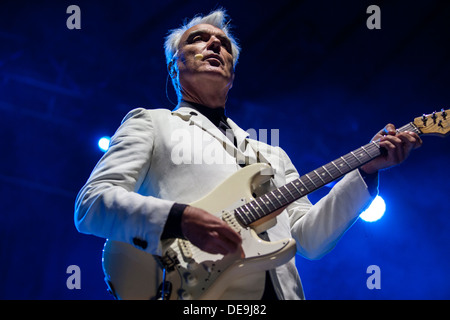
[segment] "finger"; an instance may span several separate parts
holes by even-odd
[[[415,140],[414,146],[413,149],[420,148],[418,147],[422,146],[423,142],[419,135],[416,133],[409,131],[407,132],[405,132],[414,138]]]
[[[385,148],[386,152],[385,158],[388,163],[393,164],[397,162],[399,158],[398,150],[399,150],[398,144],[402,141],[401,140],[393,136],[387,136],[382,138],[382,141],[380,141],[380,147]],[[391,139],[394,138],[396,139]]]
[[[396,136],[389,136],[383,137],[384,142],[383,146],[388,150],[387,160],[394,164],[398,164],[404,161],[412,150],[416,141],[414,137],[408,134],[401,133]],[[380,146],[382,145],[380,142]]]
[[[208,233],[209,239],[205,240],[211,242],[211,245],[219,245],[222,250],[220,250],[222,254],[230,253],[236,251],[241,244],[242,240],[239,234],[230,227],[227,223],[220,219],[216,219],[218,220],[214,220],[214,224],[210,226],[210,229]]]
[[[239,236],[239,242],[235,242],[226,237],[223,232],[216,231],[212,231],[209,233],[210,237],[206,242],[203,250],[212,253],[219,253],[225,255],[236,251],[240,246],[241,240]]]
[[[377,141],[379,140],[383,137],[389,135],[394,135],[396,134],[396,130],[394,125],[389,123],[375,135],[372,139],[372,141]]]
[[[226,254],[236,251],[242,242],[240,235],[235,231],[224,221],[216,216],[212,215],[201,209],[188,206],[185,210],[182,217],[182,230],[187,239],[204,251],[215,254],[216,253]]]
[[[415,133],[413,132],[405,132],[398,136],[403,140],[404,144],[404,148],[406,148],[408,152],[410,152],[414,149],[416,149],[420,147],[423,143],[422,139]]]
[[[384,142],[392,144],[395,147],[399,146],[402,144],[402,140],[397,136],[389,135],[387,135],[380,138],[380,145]]]
[[[199,248],[203,250],[204,251],[213,254],[220,254],[225,255],[229,253],[229,249],[224,246],[222,241],[219,239],[218,235],[214,235],[209,238],[202,247]]]
[[[220,237],[223,242],[223,246],[228,249],[229,252],[235,252],[239,247],[242,243],[242,239],[241,236],[227,225],[222,229],[221,229],[219,233]]]
[[[225,225],[221,231],[222,232],[221,235],[225,238],[229,240],[230,242],[235,243],[238,245],[239,245],[242,243],[242,239],[238,232],[237,232],[231,228],[228,224],[225,223]]]
[[[382,135],[396,135],[396,130],[395,126],[391,123],[387,124],[383,130],[382,130],[384,134]]]
[[[416,138],[415,138],[409,134],[405,133],[401,134],[398,135],[398,136],[402,141],[402,146],[406,153],[409,154],[414,148],[417,142]]]

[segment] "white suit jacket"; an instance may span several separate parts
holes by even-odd
[[[190,203],[201,198],[240,168],[235,158],[244,159],[250,163],[258,161],[270,162],[275,172],[270,184],[274,187],[280,187],[300,176],[284,150],[248,138],[248,133],[240,128],[229,118],[228,123],[236,137],[237,147],[205,117],[186,103],[182,103],[173,111],[162,109],[135,109],[127,115],[111,140],[110,147],[97,164],[87,182],[77,196],[75,207],[75,222],[77,229],[81,232],[133,244],[133,239],[139,239],[147,244],[144,250],[151,254],[162,255],[160,238],[169,212],[174,203]],[[373,200],[364,181],[356,169],[339,181],[324,198],[313,206],[306,196],[294,202],[277,217],[277,224],[267,231],[269,238],[275,240],[291,237],[296,240],[298,254],[310,259],[317,259],[331,250],[339,239],[358,217],[360,212]],[[288,263],[269,272],[279,299],[304,299],[301,283],[293,257]],[[230,289],[228,298],[245,297],[245,288],[239,288],[238,282],[235,289]]]

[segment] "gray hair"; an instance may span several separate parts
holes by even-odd
[[[231,34],[228,26],[229,22],[226,21],[228,17],[224,9],[218,9],[205,16],[197,15],[190,22],[185,21],[184,24],[177,29],[170,30],[168,35],[165,40],[164,48],[165,50],[166,62],[168,66],[172,61],[176,55],[181,38],[185,31],[196,25],[201,24],[209,24],[221,29],[230,40],[231,42],[233,61],[233,65],[236,66],[240,52],[240,48],[235,38]]]

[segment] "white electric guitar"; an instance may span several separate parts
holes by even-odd
[[[243,285],[255,286],[255,283],[263,283],[260,287],[255,288],[254,293],[245,297],[247,299],[259,299],[263,289],[265,271],[284,264],[294,256],[296,251],[295,241],[290,238],[274,242],[264,241],[257,235],[277,223],[275,217],[288,205],[294,201],[339,178],[382,154],[379,143],[374,141],[351,152],[277,189],[258,197],[254,197],[254,189],[269,179],[270,175],[260,174],[265,170],[270,170],[269,165],[261,163],[253,164],[239,170],[206,196],[190,205],[203,209],[224,220],[241,235],[244,257],[240,251],[226,256],[218,254],[209,254],[192,245],[189,241],[181,239],[171,239],[163,241],[163,256],[154,256],[125,243],[107,240],[103,252],[103,268],[109,289],[117,299],[214,299],[229,298],[223,294],[233,282],[239,281]],[[397,131],[413,131],[420,135],[425,134],[445,136],[450,132],[449,109],[419,117]],[[255,278],[261,281],[251,283]]]

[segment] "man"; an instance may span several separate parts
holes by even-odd
[[[235,76],[234,71],[240,50],[228,29],[223,10],[218,10],[204,17],[196,17],[189,23],[171,32],[167,38],[165,47],[168,70],[178,97],[178,106],[171,112],[165,109],[148,110],[136,108],[127,115],[111,141],[110,148],[94,169],[89,179],[78,195],[75,208],[75,222],[79,231],[131,244],[149,254],[162,255],[161,240],[169,238],[184,238],[205,252],[227,255],[240,250],[242,242],[240,235],[221,219],[201,209],[187,205],[202,197],[248,163],[265,162],[272,166],[273,176],[265,187],[265,192],[297,179],[299,174],[283,150],[249,138],[247,133],[224,115],[225,104]],[[359,213],[371,202],[377,193],[378,171],[398,164],[405,160],[411,151],[422,143],[417,134],[411,132],[397,133],[393,125],[389,124],[374,137],[386,151],[384,155],[347,174],[322,200],[313,206],[305,196],[290,204],[277,218],[277,223],[261,236],[274,241],[288,237],[296,239],[298,253],[310,259],[317,259],[331,250],[339,239],[358,217]],[[258,298],[269,299],[303,299],[303,292],[293,257],[288,263],[255,277],[251,286],[242,287],[239,280],[231,282],[221,298],[232,299]],[[213,151],[222,161],[205,160],[205,150]]]

